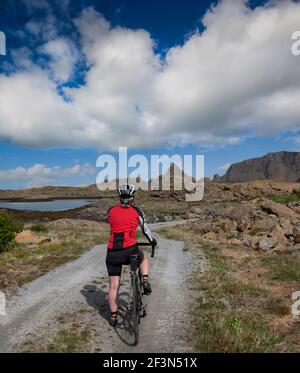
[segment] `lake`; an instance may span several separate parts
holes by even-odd
[[[59,199],[55,200],[48,201],[32,202],[31,201],[25,202],[14,202],[0,201],[0,208],[5,208],[10,209],[30,211],[62,211],[76,208],[96,203],[96,200],[82,199]]]

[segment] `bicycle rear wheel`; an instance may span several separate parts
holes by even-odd
[[[133,280],[133,286],[132,291],[133,289],[132,297],[133,295],[132,313],[132,317],[133,329],[135,340],[134,345],[137,345],[139,341],[139,333],[140,313],[140,304],[139,300],[138,287],[137,279],[136,276]]]

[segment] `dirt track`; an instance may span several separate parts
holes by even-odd
[[[188,352],[193,350],[187,341],[190,317],[188,311],[193,295],[188,280],[189,275],[194,268],[195,261],[190,252],[183,250],[184,246],[182,242],[163,239],[158,236],[158,248],[155,258],[151,260],[151,280],[154,292],[146,299],[148,316],[142,320],[140,342],[136,348],[131,346],[132,341],[129,333],[123,328],[122,324],[114,330],[108,326],[107,319],[108,312],[106,297],[107,285],[99,286],[92,285],[97,278],[106,276],[105,259],[106,250],[104,245],[96,246],[80,258],[54,270],[21,288],[17,296],[7,302],[7,316],[0,316],[0,352],[12,351],[31,335],[40,330],[57,314],[65,312],[75,312],[79,305],[83,304],[94,309],[100,308],[92,317],[97,317],[97,326],[103,335],[103,345],[99,346],[103,352]],[[121,303],[127,299],[126,294],[128,284],[125,273],[120,293]],[[201,263],[197,263],[198,271],[201,267]],[[153,229],[160,225],[153,225]]]

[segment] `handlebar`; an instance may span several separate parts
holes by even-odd
[[[137,243],[137,246],[152,246],[151,257],[152,258],[154,257],[155,253],[155,245],[151,244],[153,243],[145,242],[141,242],[143,243]]]

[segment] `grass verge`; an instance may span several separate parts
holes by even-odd
[[[291,193],[282,195],[273,195],[275,194],[270,195],[270,199],[271,199],[275,202],[286,204],[290,202],[295,202],[300,201],[300,192],[299,190],[295,190]]]
[[[63,219],[44,224],[42,236],[35,232],[37,238],[43,237],[45,239],[40,243],[17,243],[11,251],[0,254],[0,289],[13,288],[20,286],[47,272],[60,265],[77,258],[96,244],[107,242],[109,231],[107,224],[84,220]]]
[[[251,282],[244,282],[234,277],[234,270],[231,262],[227,257],[222,255],[218,249],[207,246],[203,246],[204,253],[210,264],[210,269],[199,278],[197,279],[200,286],[203,282],[206,288],[200,302],[197,306],[195,313],[195,317],[197,324],[195,335],[195,341],[197,350],[205,352],[265,352],[280,341],[281,337],[275,330],[268,326],[267,320],[260,310],[262,305],[270,296],[265,288],[260,287]]]
[[[83,316],[78,310],[77,312],[60,314],[53,320],[36,333],[32,335],[24,342],[16,348],[18,352],[61,353],[99,352],[99,336],[96,328],[93,322],[90,318],[90,314],[88,310],[85,310],[85,314]]]
[[[216,247],[206,241],[202,240],[196,223],[191,225],[163,228],[157,232],[168,238],[184,240],[188,249],[196,253],[203,252],[208,263],[207,270],[203,273],[195,275],[192,279],[198,298],[193,315],[195,327],[192,339],[197,352],[244,352],[299,351],[300,347],[294,332],[292,315],[290,311],[291,293],[299,278],[299,257],[293,257],[286,254],[279,255],[275,253],[270,253],[263,255],[253,251],[227,247]]]
[[[267,269],[267,274],[270,278],[274,280],[287,281],[300,281],[300,259],[299,255],[289,254],[291,255],[285,254],[278,254],[276,255],[268,256],[261,259],[263,266]]]

